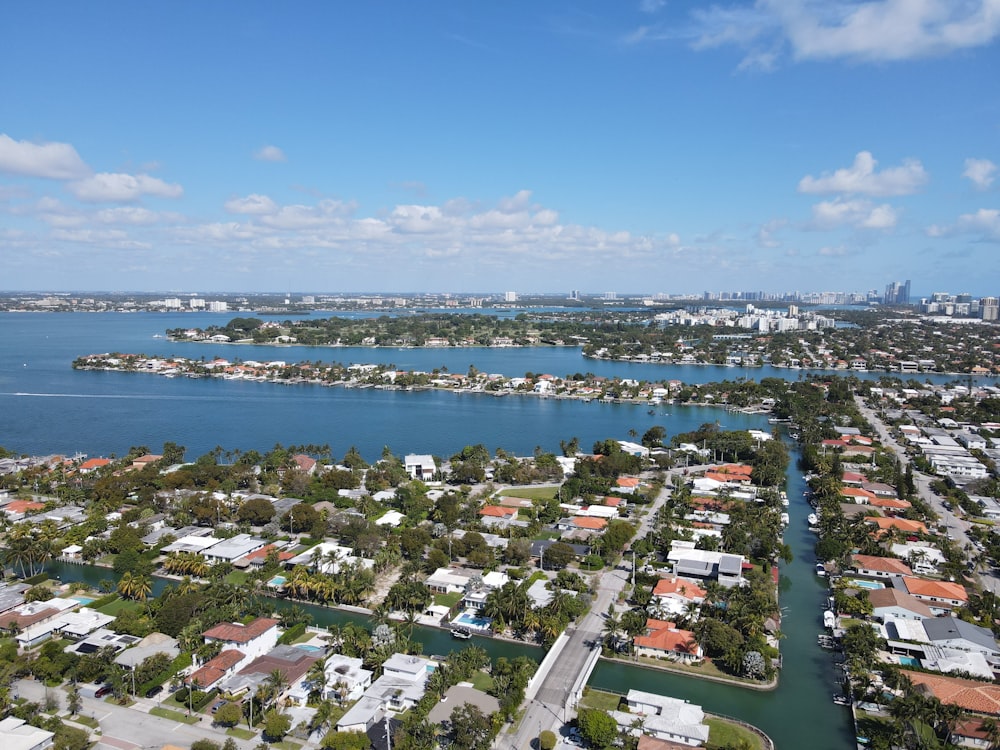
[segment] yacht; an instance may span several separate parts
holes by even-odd
[[[822,563],[817,562],[815,565],[815,574],[824,578],[827,574],[825,567]]]
[[[807,521],[810,526],[816,526],[818,523],[818,516],[814,513],[810,513],[807,517]]]

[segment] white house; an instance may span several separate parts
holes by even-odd
[[[709,739],[709,728],[705,721],[705,714],[701,707],[679,699],[631,689],[626,698],[630,712],[611,711],[611,713],[621,729],[635,735],[643,734],[662,740],[692,747],[703,746]],[[636,722],[640,723],[638,728],[632,728]]]
[[[258,618],[247,625],[236,623],[221,623],[202,633],[206,643],[221,643],[223,651],[235,649],[241,652],[244,657],[235,668],[237,670],[269,652],[276,647],[280,635],[279,620],[272,618]]]
[[[419,479],[425,481],[432,479],[437,469],[433,456],[426,454],[407,454],[404,460],[404,467],[409,476],[413,479]]]
[[[373,671],[362,668],[363,659],[333,653],[328,659],[324,668],[326,681],[322,693],[323,700],[334,700],[343,703],[357,700],[372,683]]]

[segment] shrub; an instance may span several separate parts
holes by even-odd
[[[556,744],[557,740],[555,733],[549,730],[543,730],[539,736],[539,745],[542,750],[553,750]]]

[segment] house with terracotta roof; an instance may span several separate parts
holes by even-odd
[[[880,509],[891,515],[893,515],[904,512],[912,506],[910,502],[902,499],[876,496],[868,502],[870,505]]]
[[[902,670],[901,674],[909,678],[914,687],[926,695],[934,696],[945,705],[954,705],[970,712],[1000,717],[1000,684],[965,679],[935,674]]]
[[[207,630],[202,634],[206,643],[221,643],[223,649],[238,649],[245,657],[241,666],[266,653],[274,648],[280,635],[279,620],[272,618],[258,618],[246,625],[238,623],[221,623]]]
[[[92,458],[84,462],[78,467],[78,471],[82,474],[90,473],[111,463],[111,459],[101,458]]]
[[[855,504],[869,504],[871,500],[875,498],[875,495],[861,488],[855,487],[842,487],[840,493],[842,497]]]
[[[247,661],[245,654],[236,649],[226,649],[187,676],[184,680],[186,684],[195,686],[200,690],[207,691],[213,689],[224,679],[234,674],[239,666]]]
[[[855,554],[851,559],[853,569],[860,575],[875,578],[887,578],[895,576],[912,576],[912,570],[904,561],[894,558]]]
[[[276,553],[278,562],[282,564],[287,562],[296,556],[294,553],[281,548],[274,544],[267,544],[267,545],[245,555],[234,561],[234,566],[238,568],[245,568],[249,567],[260,568],[266,564],[268,556],[273,551]]]
[[[844,471],[841,478],[842,484],[847,485],[860,486],[868,480],[865,475],[857,472]]]
[[[636,655],[657,658],[662,658],[689,663],[703,660],[703,651],[691,631],[677,629],[676,623],[650,618],[646,620],[645,634],[634,637],[633,642]]]
[[[486,505],[479,510],[480,521],[486,526],[493,527],[504,527],[509,525],[516,521],[518,516],[518,508],[498,505]]]
[[[317,461],[308,455],[302,454],[296,454],[292,456],[292,460],[298,469],[308,475],[313,475],[316,471],[317,465]]]
[[[918,521],[900,518],[868,517],[865,521],[878,527],[878,536],[881,536],[885,533],[891,530],[897,529],[905,533],[914,534],[927,534],[928,530],[924,524]]]
[[[940,614],[948,613],[952,608],[967,605],[968,597],[965,587],[960,584],[949,581],[939,581],[909,576],[905,576],[897,580],[893,585],[902,585],[909,594],[927,603],[930,608]]]
[[[618,492],[628,494],[633,494],[639,489],[640,480],[636,477],[617,477],[615,487]]]
[[[0,512],[3,512],[11,522],[18,522],[33,514],[40,512],[45,509],[45,504],[31,500],[19,499],[10,502],[0,508]]]
[[[674,575],[660,579],[654,587],[650,604],[651,610],[659,616],[679,617],[688,614],[692,605],[700,605],[707,595],[706,591],[693,581]]]
[[[587,516],[573,516],[570,520],[571,525],[576,529],[580,529],[597,532],[603,531],[607,526],[608,522],[607,518]]]

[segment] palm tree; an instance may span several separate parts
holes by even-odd
[[[289,685],[284,673],[279,669],[274,669],[267,676],[263,684],[266,689],[266,693],[268,697],[268,702],[272,702],[278,699],[282,693]]]

